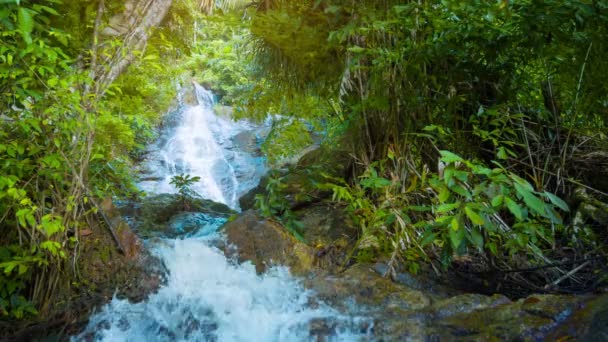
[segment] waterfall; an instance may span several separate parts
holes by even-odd
[[[318,300],[293,277],[285,267],[272,267],[264,274],[258,276],[252,263],[239,264],[228,258],[213,244],[222,239],[217,230],[226,219],[218,219],[210,226],[201,226],[196,234],[174,239],[166,238],[149,241],[146,245],[160,258],[168,271],[167,283],[143,302],[131,303],[125,299],[115,298],[90,318],[88,325],[80,335],[72,337],[72,341],[305,341],[321,339],[311,326],[311,322],[327,321],[333,327],[329,340],[342,341],[358,340],[366,336],[368,332],[352,332],[359,323],[357,317],[344,317],[334,309]],[[262,160],[238,149],[232,141],[235,135],[252,127],[246,123],[234,123],[213,113],[214,101],[213,93],[195,84],[198,105],[182,107],[177,126],[167,130],[156,146],[156,151],[147,162],[147,169],[158,177],[141,183],[141,187],[150,193],[162,193],[175,191],[169,183],[172,176],[183,173],[202,178],[193,188],[200,196],[238,208],[238,195],[256,185],[263,168]]]
[[[142,189],[151,193],[173,193],[177,191],[170,183],[172,177],[182,174],[200,177],[200,181],[193,185],[192,189],[203,198],[226,204],[233,208],[238,210],[238,197],[246,190],[239,183],[238,176],[259,180],[260,170],[263,166],[261,161],[253,161],[251,156],[233,149],[231,139],[237,134],[252,127],[247,122],[233,122],[214,113],[214,94],[198,84],[194,83],[195,91],[198,104],[193,106],[184,106],[178,126],[168,133],[164,142],[159,149],[157,158],[152,163],[161,162],[151,166],[162,181],[142,182]],[[239,167],[238,173],[234,166]]]

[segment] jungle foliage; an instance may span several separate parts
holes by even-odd
[[[196,6],[189,2],[178,3],[163,25],[153,33],[146,50],[126,51],[123,36],[110,37],[100,34],[112,16],[124,11],[124,3],[113,1],[0,0],[0,201],[0,320],[31,318],[40,313],[42,317],[57,309],[55,305],[70,286],[80,283],[79,252],[86,242],[80,235],[81,230],[98,225],[101,219],[97,214],[97,202],[109,196],[131,196],[137,192],[131,179],[131,159],[138,156],[144,144],[154,137],[154,129],[175,97],[179,72],[175,62],[186,54],[192,44],[190,35],[176,35],[185,21],[189,28],[197,15]],[[116,58],[133,53],[134,57],[130,70],[114,80],[108,75]]]
[[[257,80],[250,88],[251,92],[239,102],[242,113],[257,119],[268,113],[281,115],[288,128],[276,127],[284,145],[310,133],[311,125],[323,131],[322,143],[351,150],[353,171],[340,177],[329,176],[318,187],[334,190],[333,200],[346,206],[361,230],[354,255],[363,260],[387,258],[393,271],[405,264],[413,272],[425,264],[468,270],[476,274],[500,274],[503,285],[513,287],[511,294],[520,295],[532,291],[550,292],[589,291],[606,282],[607,222],[580,210],[581,206],[608,200],[606,178],[608,167],[608,145],[605,132],[608,115],[607,51],[608,1],[374,1],[311,0],[305,1],[268,1],[248,9],[253,76]]]
[[[353,257],[361,261],[387,259],[393,272],[405,266],[414,273],[427,264],[438,270],[465,268],[479,274],[500,275],[498,282],[512,287],[509,293],[590,291],[606,283],[608,158],[605,130],[608,117],[607,0],[442,1],[347,0],[176,1],[163,25],[152,33],[145,51],[125,51],[124,39],[99,35],[112,16],[125,10],[123,1],[0,0],[0,305],[0,317],[6,321],[48,312],[62,290],[79,276],[76,259],[84,241],[78,233],[98,220],[96,200],[109,196],[131,196],[136,192],[129,169],[132,159],[138,158],[175,95],[179,76],[188,71],[194,79],[219,91],[223,104],[234,105],[236,116],[262,121],[272,114],[273,127],[263,148],[273,166],[314,142],[351,153],[351,163],[348,174],[328,174],[316,167],[317,188],[334,193],[332,200],[346,209],[360,229]],[[300,229],[282,196],[279,178],[269,185],[271,198],[258,198],[267,215],[285,216],[295,232]],[[133,53],[130,69],[115,79],[107,75],[116,59]],[[201,7],[209,12],[216,5],[214,16],[200,17]]]

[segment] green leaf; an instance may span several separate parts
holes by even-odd
[[[19,264],[18,269],[18,274],[21,275],[25,273],[28,269],[28,267],[24,264]]]
[[[437,236],[436,234],[429,231],[427,235],[426,231],[422,238],[420,243],[421,247],[424,247],[431,243],[435,240]]]
[[[569,207],[567,203],[557,196],[549,192],[544,192],[544,194],[554,205],[558,207],[564,211],[568,212],[570,211]]]
[[[519,220],[523,220],[523,215],[521,207],[513,200],[509,197],[505,196],[504,200],[510,212]]]
[[[457,229],[459,230],[450,229],[449,232],[449,237],[452,244],[454,250],[457,250],[458,248],[462,243],[465,237],[465,233],[464,229]],[[453,219],[457,221],[456,217]]]
[[[460,230],[460,226],[459,217],[457,216],[453,218],[450,224],[451,226],[451,230],[455,231]]]
[[[453,178],[454,170],[453,166],[449,166],[445,168],[444,169],[444,180],[446,185],[451,186],[453,185],[452,178]]]
[[[50,7],[42,5],[34,5],[33,8],[38,11],[41,10],[53,15],[59,15],[59,13],[54,9]]]
[[[450,196],[450,192],[448,188],[446,187],[442,187],[438,195],[438,198],[441,203],[442,203],[448,200]]]
[[[519,184],[515,182],[515,188],[519,195],[521,195],[526,205],[540,215],[546,216],[545,203],[531,192]]]
[[[436,213],[443,213],[448,212],[459,207],[461,204],[461,202],[457,202],[453,203],[449,203],[440,205],[435,209]]]
[[[360,182],[361,185],[366,188],[371,188],[380,189],[391,185],[391,181],[385,178],[381,177],[371,177],[366,179],[365,179]]]
[[[468,206],[465,207],[465,212],[467,216],[471,221],[473,223],[477,225],[483,225],[485,221],[484,220],[481,216]]]
[[[31,34],[33,30],[34,26],[34,21],[29,9],[20,7],[18,13],[18,27],[21,34],[24,40],[28,45],[32,44]]]
[[[443,151],[440,151],[441,156],[441,160],[446,163],[462,162],[463,160],[463,158],[451,152],[446,150],[441,150]]]
[[[463,187],[459,185],[455,185],[450,189],[454,192],[468,199],[471,199],[472,197],[471,193],[466,189]]]
[[[469,172],[463,171],[455,171],[454,173],[454,177],[461,181],[461,182],[466,183],[468,180]]]
[[[508,159],[508,156],[506,151],[504,147],[500,147],[498,151],[497,156],[499,159],[504,160]]]
[[[6,262],[0,263],[0,268],[4,268],[4,273],[6,274],[10,274],[15,267],[17,266],[17,262],[15,261],[8,261],[10,262]]]
[[[493,198],[491,203],[493,207],[498,207],[502,205],[504,201],[504,196],[502,195],[500,195]]]
[[[481,249],[482,249],[484,244],[484,240],[482,235],[478,230],[478,229],[473,228],[475,229],[471,229],[469,239],[474,245]]]

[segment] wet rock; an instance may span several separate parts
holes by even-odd
[[[184,200],[179,194],[162,194],[143,198],[141,203],[125,203],[119,208],[122,214],[133,228],[143,237],[151,237],[158,236],[175,237],[181,235],[186,235],[194,231],[198,226],[206,224],[216,219],[226,219],[235,212],[226,205],[209,200],[197,198],[191,198]]]
[[[575,197],[579,204],[574,216],[573,223],[574,228],[580,230],[584,229],[585,225],[592,222],[602,227],[608,226],[608,204],[601,201],[592,196],[583,188],[578,188],[575,192]]]
[[[316,291],[321,299],[340,307],[347,309],[344,304],[351,300],[357,304],[370,308],[381,308],[381,310],[394,310],[399,311],[418,310],[426,307],[430,305],[430,300],[423,292],[406,287],[382,277],[372,270],[372,265],[364,264],[357,264],[340,274],[332,275],[311,277],[304,282],[306,286]]]
[[[471,305],[462,305],[463,311],[436,321],[434,328],[435,332],[444,339],[466,338],[473,340],[486,340],[494,338],[501,340],[541,340],[545,338],[577,310],[581,304],[581,298],[573,296],[540,295],[510,303],[506,302],[500,305],[500,299],[495,303],[487,302],[483,304],[478,301],[482,308],[470,311]]]
[[[327,341],[331,336],[335,335],[335,331],[336,329],[337,323],[331,319],[323,318],[318,318],[310,321],[309,326],[309,331],[310,337],[317,341]]]
[[[256,131],[252,130],[247,130],[249,131],[244,131],[235,135],[232,139],[233,145],[234,143],[234,148],[240,151],[248,153],[257,156],[261,155],[261,150],[259,146],[257,135]]]
[[[264,195],[266,192],[266,187],[268,183],[268,176],[266,175],[260,179],[259,184],[255,187],[249,190],[249,191],[239,198],[239,204],[240,208],[244,211],[252,209],[255,207],[255,200],[257,195]]]
[[[576,311],[571,315],[548,336],[546,340],[571,340],[578,339],[582,341],[608,341],[608,294],[604,294],[599,296],[590,298],[582,303],[580,309]]]
[[[386,341],[440,341],[429,329],[430,320],[428,316],[417,312],[399,312],[389,311],[387,312],[374,314],[374,322],[372,332],[373,336],[373,340]]]
[[[356,235],[358,231],[349,217],[342,208],[336,208],[324,203],[318,203],[302,208],[296,212],[297,218],[304,227],[301,232],[306,241],[313,245],[321,244],[328,245],[337,240],[342,239],[349,239]]]
[[[487,296],[479,294],[463,294],[446,299],[433,304],[431,308],[435,319],[441,319],[458,314],[469,313],[476,310],[495,307],[501,305],[511,303],[509,299],[502,295]]]
[[[313,268],[314,252],[312,248],[297,240],[278,223],[271,220],[261,218],[253,211],[247,211],[222,227],[222,231],[226,234],[228,242],[238,248],[238,261],[250,261],[255,265],[257,273],[264,272],[267,267],[276,264],[289,266],[294,273],[305,273]],[[226,246],[224,251],[229,255],[234,254],[234,250]]]
[[[226,218],[213,216],[208,214],[200,213],[183,212],[172,217],[167,225],[168,229],[164,233],[165,237],[171,238],[192,236],[193,235],[204,236],[215,232],[216,228],[226,222]]]
[[[213,109],[214,109],[214,111],[218,116],[228,120],[232,120],[234,116],[234,111],[233,107],[229,106],[221,105],[215,105]],[[208,89],[212,88],[209,86],[204,87]]]
[[[135,235],[128,225],[122,218],[122,217],[110,198],[106,198],[102,203],[100,208],[110,227],[117,241],[116,242],[118,246],[123,252],[126,257],[133,260],[140,256],[143,246],[141,240]]]

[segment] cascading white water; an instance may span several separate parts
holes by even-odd
[[[161,173],[162,181],[148,182],[142,185],[143,190],[152,193],[171,193],[177,191],[170,183],[172,177],[181,174],[200,177],[200,181],[192,186],[192,190],[196,191],[201,197],[226,204],[233,208],[238,208],[238,198],[240,191],[237,176],[233,164],[241,165],[243,157],[241,153],[227,149],[231,143],[231,139],[237,134],[251,127],[246,123],[242,122],[236,123],[216,115],[213,110],[214,104],[214,97],[212,93],[194,82],[198,106],[186,106],[183,111],[181,121],[160,149]]]
[[[133,304],[125,300],[115,299],[99,313],[92,317],[85,332],[72,340],[79,341],[87,340],[110,341],[303,341],[314,340],[310,333],[310,321],[327,319],[331,322],[341,320],[346,327],[357,323],[357,319],[343,317],[334,310],[323,304],[310,306],[312,294],[303,289],[289,274],[286,268],[274,268],[263,275],[257,275],[253,264],[236,265],[228,261],[220,251],[208,245],[204,239],[171,240],[156,248],[170,271],[168,284],[144,302]],[[337,341],[356,340],[356,335],[344,328],[336,331],[329,339]]]
[[[286,268],[275,267],[260,276],[251,263],[240,264],[229,260],[212,243],[222,238],[216,231],[226,219],[218,219],[200,227],[198,232],[179,239],[158,239],[147,243],[153,252],[160,257],[169,272],[167,282],[159,291],[141,303],[133,303],[116,298],[91,317],[86,329],[79,335],[72,338],[74,341],[304,341],[328,338],[337,341],[357,340],[367,335],[366,331],[351,332],[360,329],[359,318],[341,316],[336,310],[314,299],[314,294],[304,288],[291,276]],[[156,180],[144,182],[141,187],[151,193],[174,192],[169,180],[174,175],[183,173],[201,177],[201,182],[193,188],[203,197],[237,207],[237,195],[254,186],[260,167],[258,159],[234,148],[230,141],[235,134],[247,128],[245,124],[235,124],[213,114],[213,95],[197,84],[198,106],[184,107],[181,123],[159,144],[160,150],[155,156],[160,162],[149,161],[157,175]],[[311,331],[311,321],[324,321],[328,321],[332,331],[325,338]]]

